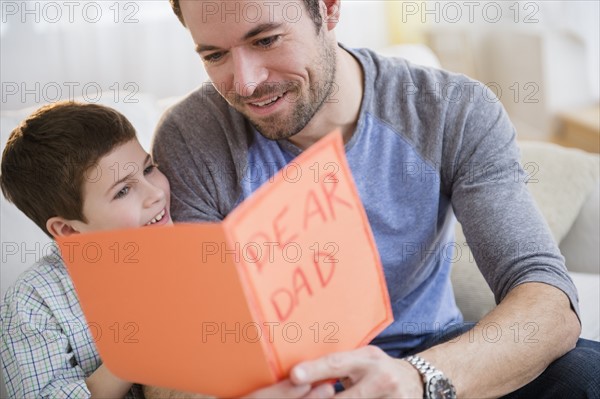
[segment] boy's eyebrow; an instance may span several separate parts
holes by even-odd
[[[111,185],[107,191],[107,194],[111,194],[109,193],[119,184],[129,179],[130,179],[133,174],[137,173],[138,169],[134,169],[133,171],[122,178],[116,181]],[[146,165],[148,162],[152,160],[150,154],[147,154],[142,165]]]
[[[261,24],[249,31],[243,36],[243,40],[247,40],[262,33],[279,28],[283,23],[276,23],[272,22],[270,23],[265,23]],[[204,45],[198,44],[195,49],[198,54],[202,52],[207,51],[219,50],[219,47],[211,45]]]

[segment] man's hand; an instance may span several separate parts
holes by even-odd
[[[331,354],[315,360],[301,363],[293,368],[290,377],[291,381],[297,385],[314,383],[322,380],[344,378],[344,385],[347,389],[335,396],[339,398],[348,398],[423,397],[423,385],[421,377],[415,368],[406,361],[392,358],[375,346],[368,346],[356,350]]]

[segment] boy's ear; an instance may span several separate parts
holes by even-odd
[[[53,217],[47,220],[46,227],[48,231],[54,238],[59,237],[64,237],[69,236],[73,234],[80,234],[73,226],[72,222],[65,219],[57,216],[58,217]]]

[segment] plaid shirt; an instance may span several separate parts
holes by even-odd
[[[0,322],[1,328],[0,355],[8,392],[11,398],[87,398],[91,396],[85,381],[102,363],[90,334],[70,277],[55,247],[53,254],[45,257],[20,276],[16,283],[8,290],[0,309]],[[125,398],[143,398],[140,387],[135,384]]]

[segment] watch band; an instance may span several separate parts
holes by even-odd
[[[421,375],[423,382],[424,393],[423,396],[426,399],[456,399],[456,391],[450,379],[445,376],[442,372],[437,369],[428,362],[419,356],[414,355],[404,358],[404,359],[417,369],[417,370]]]
[[[432,373],[439,371],[428,362],[422,358],[413,354],[412,356],[406,357],[405,360],[407,361],[417,369],[424,379],[426,375]]]

